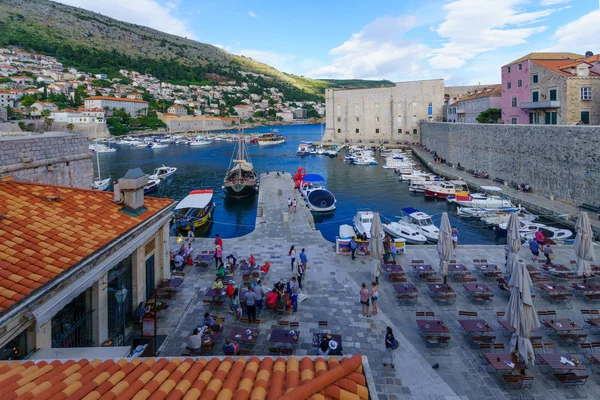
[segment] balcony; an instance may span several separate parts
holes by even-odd
[[[463,114],[465,113],[465,109],[463,108],[459,108],[461,109],[457,109],[456,112],[458,114]]]
[[[520,106],[520,108],[525,109],[553,109],[560,108],[560,101],[556,100],[552,100],[548,101],[528,102],[522,102]]]

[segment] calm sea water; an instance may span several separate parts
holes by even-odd
[[[284,145],[261,147],[251,144],[248,149],[257,172],[278,171],[295,172],[297,168],[304,167],[310,173],[316,173],[324,176],[329,190],[337,197],[337,210],[325,215],[315,215],[316,226],[327,240],[334,241],[341,223],[352,225],[352,220],[358,209],[368,209],[380,212],[383,218],[393,219],[400,214],[400,208],[413,207],[432,215],[435,223],[439,223],[442,211],[448,211],[452,224],[458,227],[460,234],[460,242],[464,244],[495,244],[499,243],[492,230],[481,226],[476,222],[457,219],[453,214],[454,209],[448,207],[445,201],[427,200],[421,195],[409,194],[407,183],[400,182],[393,170],[384,170],[381,165],[373,166],[350,165],[337,158],[315,155],[300,157],[295,154],[300,141],[321,139],[321,125],[297,125],[276,127],[287,139]],[[117,146],[117,152],[99,154],[103,176],[110,174],[113,180],[122,177],[129,168],[139,167],[146,173],[151,174],[155,168],[164,165],[178,167],[177,173],[169,180],[161,183],[157,192],[150,196],[174,198],[179,201],[194,189],[213,189],[216,206],[212,223],[198,234],[204,236],[218,234],[225,238],[238,237],[254,230],[257,196],[244,199],[233,199],[227,196],[222,188],[223,178],[230,164],[233,142],[216,142],[207,146],[170,145],[166,148],[158,149],[134,148],[127,146]],[[263,127],[245,131],[266,133],[270,128]]]

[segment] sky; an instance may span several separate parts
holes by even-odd
[[[500,83],[500,67],[526,54],[536,51],[600,52],[600,0],[360,0],[307,0],[300,2],[265,0],[254,2],[231,0],[58,0],[65,4],[81,7],[117,19],[146,26],[220,47],[229,52],[262,61],[284,72],[315,78],[360,79],[387,79],[395,82],[413,80],[443,78],[451,85]]]

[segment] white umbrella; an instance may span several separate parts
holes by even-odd
[[[513,270],[516,268],[519,260],[518,253],[521,248],[521,240],[519,232],[520,223],[517,214],[513,212],[510,216],[507,226],[507,243],[509,251],[506,266],[506,271],[508,275],[511,275]]]
[[[515,267],[508,285],[511,289],[511,294],[504,319],[508,321],[515,331],[511,339],[510,346],[511,352],[517,352],[521,359],[526,363],[535,362],[535,356],[530,339],[530,335],[532,330],[539,327],[540,325],[533,303],[531,295],[532,282],[528,272],[522,260]]]
[[[444,281],[448,271],[448,264],[451,259],[453,253],[452,232],[451,226],[449,221],[448,214],[444,212],[441,219],[439,233],[439,237],[437,246],[437,250],[440,260],[440,267],[439,272],[441,276],[444,276]]]
[[[369,245],[369,250],[371,254],[374,275],[377,282],[379,277],[381,257],[382,259],[384,252],[382,238],[383,234],[383,230],[381,221],[379,213],[375,211],[373,218],[370,231],[371,239]]]
[[[592,274],[591,266],[590,262],[595,261],[595,256],[592,244],[592,232],[588,214],[582,211],[575,227],[577,233],[573,247],[577,257],[576,269],[579,276],[585,275],[586,276],[591,276]]]

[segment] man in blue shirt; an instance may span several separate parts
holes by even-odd
[[[222,347],[223,352],[226,354],[230,354],[237,355],[239,347],[239,344],[232,344],[230,339],[228,338],[227,338],[225,343]]]
[[[293,312],[297,312],[298,304],[298,300],[299,288],[296,277],[292,277],[292,281],[290,286],[291,296],[291,301],[293,309]]]
[[[208,312],[204,314],[204,317],[202,321],[202,326],[206,325],[207,326],[215,331],[219,331],[221,327],[219,324],[217,324],[213,317],[212,317]]]
[[[303,265],[306,272],[307,263],[308,259],[304,248],[302,248],[302,250],[300,254],[299,255],[300,261]]]

